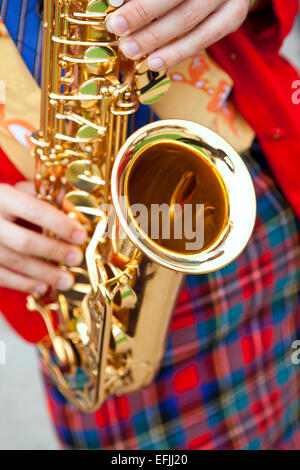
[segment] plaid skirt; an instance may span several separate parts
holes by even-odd
[[[76,449],[155,449],[300,449],[300,366],[292,363],[292,344],[300,335],[300,225],[289,205],[276,185],[258,145],[256,144],[244,158],[253,178],[258,201],[258,215],[255,231],[246,249],[238,259],[220,271],[200,276],[188,276],[174,313],[168,337],[168,343],[159,374],[151,385],[134,394],[110,399],[95,414],[85,414],[66,401],[45,373],[46,394],[51,417],[63,448]]]

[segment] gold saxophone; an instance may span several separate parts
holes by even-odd
[[[123,4],[125,0],[46,0],[44,7],[43,62],[42,83],[41,128],[33,137],[37,166],[35,178],[37,197],[56,205],[85,226],[90,237],[84,247],[85,260],[79,268],[63,267],[74,275],[74,287],[68,292],[50,291],[44,297],[28,296],[28,308],[39,312],[46,323],[48,334],[39,344],[40,351],[53,379],[64,396],[85,412],[97,410],[108,396],[129,393],[151,383],[158,369],[163,355],[168,326],[185,273],[207,273],[225,266],[241,253],[250,238],[255,221],[256,203],[252,181],[242,160],[227,142],[210,130],[191,122],[172,120],[153,122],[127,138],[128,128],[139,103],[152,104],[167,91],[170,81],[165,72],[155,73],[148,70],[145,60],[135,62],[126,59],[118,49],[118,39],[106,30],[105,23],[108,15]],[[146,225],[153,226],[152,206],[167,207],[171,230],[166,238],[160,228],[150,236],[133,208],[140,204],[147,209]],[[175,223],[181,215],[179,209],[188,205],[194,209],[189,213],[189,221],[194,227],[201,218],[203,229],[201,245],[194,247],[189,234],[175,232]],[[116,218],[109,208],[113,204]]]

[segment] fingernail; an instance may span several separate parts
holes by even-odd
[[[49,287],[45,284],[38,284],[35,288],[35,293],[39,294],[37,295],[41,295],[45,294],[48,288]]]
[[[70,252],[69,253],[66,258],[66,264],[70,266],[75,266],[80,264],[82,260],[82,254],[81,250],[77,249]]]
[[[126,33],[129,29],[129,26],[126,20],[123,16],[117,15],[113,15],[115,16],[109,16],[106,21],[106,27],[108,31],[117,35],[122,35]]]
[[[148,65],[150,69],[150,70],[157,71],[165,70],[166,66],[162,59],[158,58],[150,58],[152,59],[148,59]]]
[[[132,40],[126,40],[120,42],[119,46],[123,53],[128,57],[132,59],[135,59],[139,57],[141,53],[140,47],[139,46],[136,41]]]
[[[74,282],[74,280],[72,276],[70,275],[63,275],[60,279],[57,284],[57,288],[60,290],[67,290],[71,288]]]
[[[85,242],[87,236],[85,231],[83,230],[75,230],[72,235],[72,241],[76,244],[81,244]]]

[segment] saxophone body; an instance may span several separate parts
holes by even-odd
[[[166,72],[152,73],[147,68],[145,60],[134,62],[126,59],[119,50],[117,38],[106,30],[105,22],[108,15],[125,2],[121,0],[46,0],[44,7],[42,94],[40,131],[32,136],[36,169],[35,178],[37,197],[57,206],[84,225],[88,233],[88,242],[82,248],[86,258],[80,267],[73,268],[62,266],[74,275],[74,286],[68,292],[50,291],[43,297],[28,296],[28,308],[39,312],[46,323],[48,334],[38,345],[42,356],[54,381],[64,396],[82,410],[88,412],[98,409],[108,396],[125,394],[138,390],[151,382],[157,372],[164,352],[168,326],[185,273],[200,274],[220,269],[241,253],[251,235],[255,219],[255,195],[250,177],[240,157],[219,135],[197,124],[177,120],[159,121],[146,126],[127,138],[131,121],[140,103],[152,104],[167,91],[170,81]],[[131,207],[140,203],[149,210],[151,203],[180,207],[190,201],[203,203],[204,209],[190,215],[195,224],[200,217],[205,230],[200,249],[185,249],[185,236],[176,237],[173,230],[167,241],[159,233],[156,238],[148,235],[138,222],[138,217]],[[176,212],[168,211],[172,221],[177,217]],[[153,222],[150,215],[146,222]]]

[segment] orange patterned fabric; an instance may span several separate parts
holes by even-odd
[[[242,152],[248,149],[251,145],[255,136],[254,132],[248,124],[247,124],[231,101],[231,96],[234,85],[233,81],[230,77],[212,58],[205,50],[203,52],[184,62],[170,70],[170,74],[172,81],[171,89],[165,97],[153,107],[160,118],[167,119],[173,118],[190,120],[210,128],[220,134],[233,145],[238,152]]]

